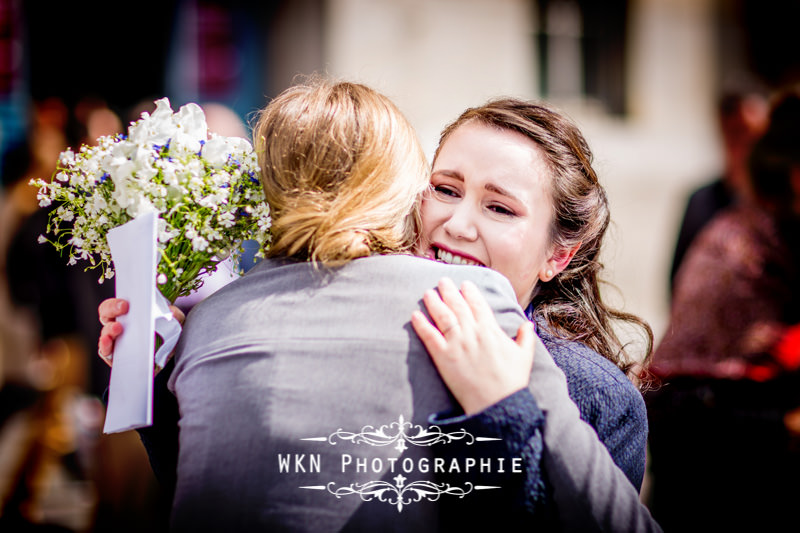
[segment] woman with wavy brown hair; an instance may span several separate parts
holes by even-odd
[[[508,98],[467,110],[443,131],[433,162],[430,192],[424,198],[422,208],[423,252],[429,257],[448,263],[482,265],[494,269],[507,276],[521,305],[557,364],[566,374],[570,396],[579,407],[582,419],[593,427],[615,461],[636,488],[640,489],[644,473],[647,436],[647,417],[644,401],[637,387],[642,368],[646,366],[652,347],[652,331],[639,317],[612,308],[602,300],[600,289],[601,247],[610,218],[607,196],[592,166],[592,153],[577,126],[563,115],[541,104]],[[616,334],[616,325],[627,325],[639,330],[645,347],[637,354]],[[487,380],[476,379],[471,391],[477,397],[485,391]]]

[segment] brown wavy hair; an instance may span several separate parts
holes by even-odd
[[[286,90],[260,112],[253,131],[264,191],[272,216],[272,241],[267,255],[314,261],[330,267],[376,253],[396,253],[408,251],[415,241],[419,226],[419,198],[428,185],[429,166],[415,132],[409,122],[388,98],[364,85],[313,77]]]
[[[442,132],[434,160],[450,135],[459,127],[471,121],[500,129],[518,132],[536,143],[544,155],[551,175],[549,190],[555,213],[550,228],[550,243],[557,248],[568,249],[579,246],[569,265],[549,282],[539,281],[535,287],[532,302],[534,316],[556,337],[581,342],[614,363],[639,385],[645,385],[646,367],[652,353],[653,335],[650,326],[638,316],[612,308],[602,300],[600,290],[600,276],[603,266],[599,259],[603,239],[610,221],[607,196],[592,166],[592,154],[584,137],[571,120],[544,105],[511,98],[492,100],[481,107],[468,109]],[[630,345],[621,341],[614,328],[615,324],[632,326],[640,331],[645,342],[644,353],[637,357],[629,352]]]

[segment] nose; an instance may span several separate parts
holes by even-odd
[[[454,207],[449,218],[442,226],[448,235],[455,239],[460,239],[470,241],[476,240],[478,235],[477,227],[475,223],[475,215],[474,211],[468,202],[461,202]]]

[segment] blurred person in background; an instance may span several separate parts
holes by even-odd
[[[747,162],[752,145],[763,132],[766,124],[768,108],[767,100],[758,92],[740,89],[727,91],[721,96],[717,104],[718,122],[723,151],[724,167],[722,174],[693,192],[688,199],[680,227],[670,272],[670,289],[674,286],[675,276],[689,247],[702,229],[717,213],[744,198],[752,198],[752,193]]]
[[[36,197],[36,188],[28,184],[29,178],[53,175],[59,153],[68,145],[67,128],[70,110],[60,99],[50,98],[36,103],[31,110],[30,129],[26,138],[7,153],[3,161],[3,195],[0,204],[0,262],[2,274],[0,335],[4,372],[1,396],[0,443],[4,449],[0,487],[2,526],[13,529],[46,525],[77,529],[90,523],[94,502],[78,457],[75,418],[76,401],[85,390],[90,360],[85,346],[75,334],[75,311],[58,304],[71,299],[76,302],[81,296],[76,293],[66,297],[68,287],[63,278],[45,273],[64,272],[66,268],[58,254],[41,255],[32,232],[44,222]],[[53,298],[45,305],[43,294]]]
[[[798,334],[800,286],[800,94],[794,89],[783,92],[772,108],[766,133],[754,144],[749,161],[751,201],[742,201],[715,217],[692,244],[676,277],[670,322],[665,335],[654,355],[652,371],[664,381],[663,388],[648,395],[652,481],[652,512],[667,531],[776,531],[796,521],[794,509],[800,495],[797,443],[793,441],[791,410],[800,405],[800,338]]]
[[[2,275],[0,294],[0,344],[4,370],[0,398],[0,446],[3,450],[0,466],[0,531],[50,527],[71,530],[124,530],[123,520],[136,528],[152,522],[153,507],[148,505],[148,495],[158,490],[135,435],[100,437],[104,410],[99,399],[108,381],[108,368],[90,356],[99,329],[94,315],[97,304],[114,293],[113,283],[98,284],[96,272],[68,266],[66,260],[52,247],[38,244],[38,236],[45,232],[50,209],[37,206],[36,189],[28,183],[32,177],[48,178],[54,174],[59,154],[68,147],[94,143],[99,136],[116,134],[122,130],[119,116],[101,100],[86,97],[71,106],[54,97],[34,104],[27,139],[4,157],[3,172],[4,192],[0,206],[0,259]]]

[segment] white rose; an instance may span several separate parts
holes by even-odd
[[[226,137],[214,136],[205,143],[202,150],[202,156],[213,168],[220,168],[226,163],[231,152],[232,147]]]
[[[110,167],[109,172],[116,188],[124,187],[125,185],[132,177],[135,167],[134,163],[128,159],[115,158]]]
[[[112,148],[110,156],[112,165],[114,161],[121,159],[128,159],[134,152],[137,148],[137,144],[132,142],[125,141],[121,141]]]
[[[208,135],[206,120],[203,110],[196,103],[190,103],[181,107],[174,117],[176,125],[179,129],[180,138],[182,142],[206,140]]]
[[[252,153],[252,146],[248,140],[244,138],[238,137],[228,137],[227,139],[231,147],[235,157],[239,158],[240,157],[244,159]],[[245,163],[245,160],[240,162]]]
[[[129,186],[129,182],[124,181],[116,182],[115,180],[115,188],[112,194],[112,198],[120,208],[127,209],[134,201],[135,196],[137,195],[137,191]]]
[[[147,146],[152,144],[163,145],[170,139],[176,136],[176,127],[172,119],[172,111],[168,98],[163,98],[156,101],[156,110],[150,115],[146,113],[142,113],[142,119],[129,127],[128,140],[134,143]]]

